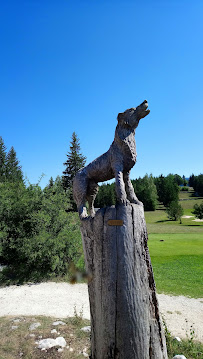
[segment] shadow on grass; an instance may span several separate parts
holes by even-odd
[[[202,225],[198,224],[189,224],[184,226],[189,227],[193,227],[197,226],[200,227]]]
[[[169,219],[165,219],[167,220],[160,220],[155,222],[155,223],[159,223],[172,222],[177,222]]]

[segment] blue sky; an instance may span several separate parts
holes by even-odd
[[[0,134],[3,138],[7,148],[14,146],[24,173],[31,183],[36,183],[43,172],[45,176],[41,182],[42,187],[48,183],[50,177],[62,175],[72,133],[76,132],[80,140],[82,152],[89,162],[107,150],[113,141],[118,113],[137,105],[147,98],[151,114],[141,121],[136,132],[137,154],[137,163],[131,171],[131,179],[151,173],[156,176],[161,174],[176,173],[187,176],[202,173],[203,135],[203,117],[202,110],[203,88],[203,2],[182,0],[138,1],[119,0],[77,1],[44,1],[8,1],[0,2],[0,121],[1,125]]]

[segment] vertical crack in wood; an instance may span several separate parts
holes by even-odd
[[[117,319],[118,313],[117,315],[118,310],[117,306],[118,292],[118,248],[118,229],[116,225],[116,239],[115,237],[116,243],[115,249],[116,251],[116,278],[115,295],[115,343],[114,354],[114,358],[116,359],[118,358],[117,351]],[[118,213],[117,206],[115,207],[116,213],[116,219],[118,219]]]

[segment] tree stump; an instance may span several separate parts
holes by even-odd
[[[86,267],[89,277],[88,287],[90,304],[91,320],[91,359],[168,359],[167,352],[159,311],[151,262],[147,245],[147,232],[142,205],[128,204],[104,208],[99,210],[93,219],[89,217],[81,221],[81,229],[85,258]]]

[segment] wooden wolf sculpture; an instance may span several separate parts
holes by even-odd
[[[137,204],[142,204],[136,197],[129,175],[131,169],[136,162],[136,157],[135,130],[139,123],[140,119],[149,114],[148,104],[146,100],[137,107],[129,109],[122,113],[119,113],[117,118],[118,122],[115,132],[115,138],[108,151],[80,170],[76,175],[73,182],[73,194],[78,210],[80,218],[82,219],[88,216],[85,204],[88,200],[90,216],[95,216],[94,206],[94,202],[98,189],[98,182],[109,180],[115,177],[117,199],[119,203],[125,204],[129,202]]]

